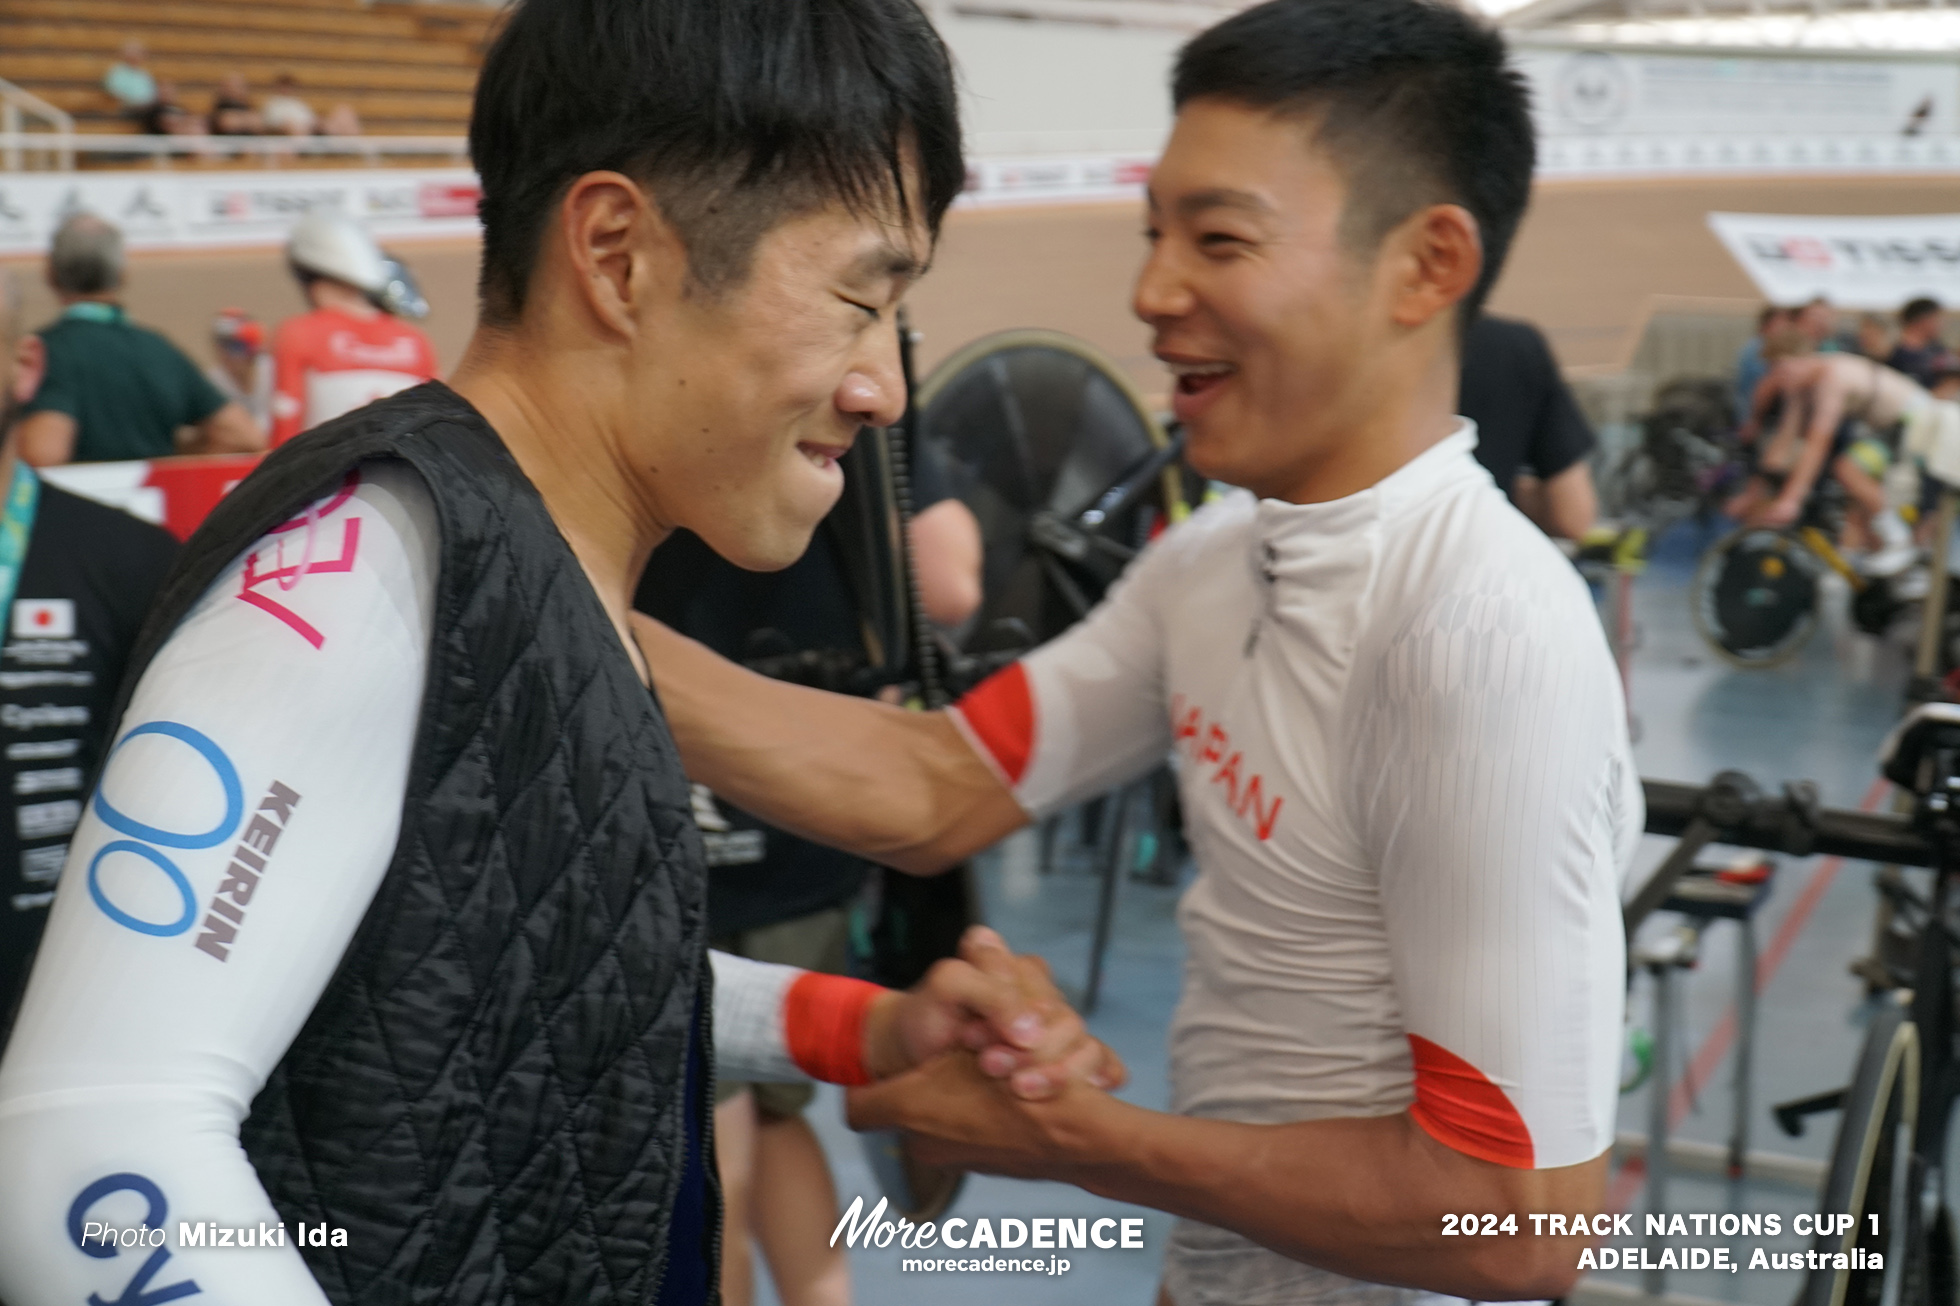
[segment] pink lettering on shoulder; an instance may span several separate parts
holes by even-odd
[[[298,532],[296,561],[287,562],[287,538],[273,539],[274,565],[270,570],[259,571],[260,552],[248,553],[237,598],[279,620],[317,649],[323,647],[326,635],[272,593],[289,594],[308,576],[351,572],[358,556],[361,517],[346,518],[341,525],[338,556],[329,558],[314,557],[320,519],[345,504],[358,483],[358,472],[351,472],[336,494],[318,508],[274,528],[271,534],[276,537]]]

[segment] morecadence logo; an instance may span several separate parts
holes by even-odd
[[[884,1249],[895,1245],[908,1252],[947,1249],[966,1254],[958,1257],[906,1258],[900,1266],[904,1271],[1021,1272],[1060,1275],[1072,1268],[1070,1260],[1055,1255],[1008,1257],[995,1254],[1002,1251],[1139,1251],[1144,1249],[1142,1218],[1036,1216],[955,1218],[917,1223],[902,1217],[895,1222],[886,1218],[889,1200],[882,1197],[867,1215],[863,1196],[856,1196],[834,1230],[828,1245]]]

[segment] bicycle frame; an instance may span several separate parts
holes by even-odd
[[[1910,781],[1920,796],[1912,815],[1821,810],[1808,782],[1787,785],[1780,796],[1767,797],[1741,772],[1723,772],[1705,788],[1646,781],[1647,833],[1675,836],[1680,842],[1627,907],[1628,936],[1669,895],[1700,849],[1714,842],[1800,856],[1823,854],[1934,870],[1928,919],[1920,937],[1910,1009],[1885,1011],[1872,1025],[1853,1086],[1778,1106],[1775,1113],[1787,1132],[1799,1132],[1803,1115],[1845,1108],[1825,1190],[1827,1202],[1861,1214],[1872,1198],[1867,1183],[1876,1172],[1888,1181],[1882,1198],[1892,1226],[1873,1234],[1885,1238],[1879,1295],[1862,1294],[1858,1306],[1902,1306],[1907,1279],[1929,1274],[1931,1238],[1919,1219],[1928,1194],[1940,1194],[1950,1107],[1960,1088],[1953,1051],[1953,938],[1946,917],[1960,851],[1960,725],[1935,727],[1936,741],[1919,748],[1908,775],[1902,762],[1889,778]],[[1798,1306],[1844,1306],[1856,1270],[1811,1270]],[[1815,1252],[1849,1252],[1865,1235],[1862,1218],[1847,1235],[1819,1235]],[[1894,1091],[1901,1097],[1897,1116],[1912,1122],[1910,1137],[1887,1138],[1875,1126],[1891,1119]]]
[[[1850,584],[1854,592],[1861,592],[1869,582],[1842,556],[1826,533],[1816,525],[1806,524],[1799,529],[1798,534],[1803,543],[1830,568]]]

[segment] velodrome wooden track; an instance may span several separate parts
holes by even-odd
[[[1654,296],[1704,297],[1743,313],[1754,303],[1754,289],[1708,231],[1703,215],[1712,210],[1865,214],[1960,211],[1960,177],[1561,182],[1542,185],[1495,300],[1497,308],[1541,323],[1566,366],[1609,367],[1629,357],[1635,330]],[[1130,283],[1142,252],[1139,215],[1130,205],[1105,205],[957,212],[949,218],[934,270],[912,295],[926,366],[982,333],[1010,327],[1045,326],[1087,337],[1122,361],[1150,393],[1162,390],[1165,378],[1147,352],[1147,334],[1128,312]],[[300,298],[276,250],[201,254],[150,254],[134,258],[127,300],[134,318],[160,328],[203,360],[210,317],[219,307],[239,306],[272,323],[300,309]],[[474,241],[400,246],[421,280],[434,311],[426,324],[446,367],[458,358],[470,328],[476,256]],[[29,290],[28,323],[51,317],[53,304],[30,263],[19,268]]]

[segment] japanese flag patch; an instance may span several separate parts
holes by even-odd
[[[73,638],[75,633],[75,608],[73,600],[65,599],[23,600],[14,601],[11,632],[15,638]]]

